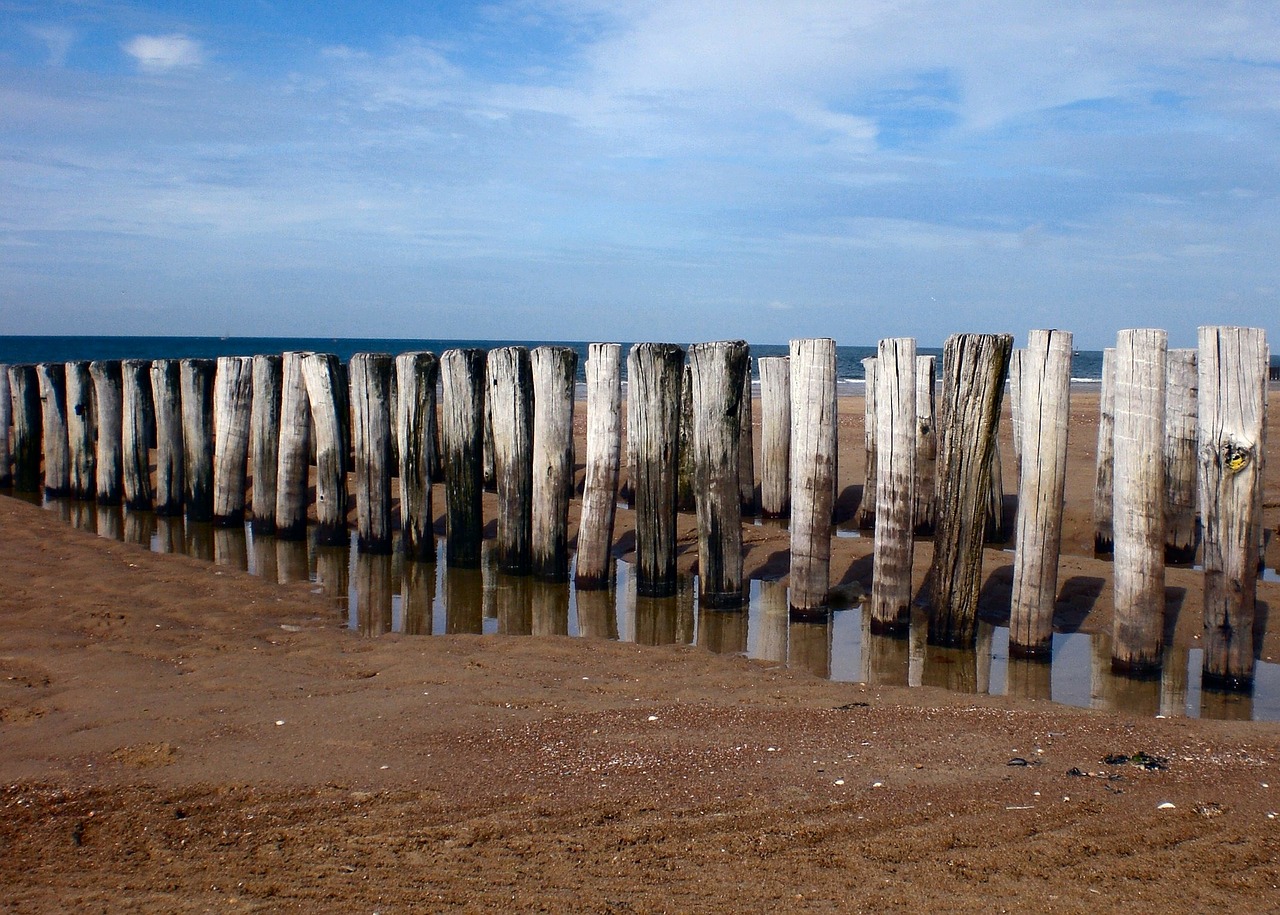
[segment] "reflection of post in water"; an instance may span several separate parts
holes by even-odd
[[[218,565],[232,568],[242,571],[247,571],[249,567],[248,544],[243,523],[233,527],[216,527],[213,532],[214,563]]]
[[[283,539],[277,538],[275,542],[277,560],[278,582],[282,584],[308,581],[310,576],[307,540]],[[346,568],[345,560],[342,565]]]
[[[350,576],[350,551],[341,547],[317,545],[315,559],[317,583],[321,586],[330,605],[340,612],[348,611]],[[295,544],[303,547],[300,567],[295,570],[302,572],[303,577],[292,580],[305,580],[309,577],[306,559],[305,542]],[[288,541],[292,546],[297,542]],[[285,568],[281,562],[282,573]]]
[[[618,594],[616,588],[591,588],[586,590],[578,589],[575,593],[579,633],[582,637],[617,640],[619,636],[616,613]]]
[[[788,667],[805,670],[824,679],[829,678],[831,667],[831,643],[833,627],[832,615],[829,611],[824,617],[811,613],[802,618],[791,619],[789,627],[789,648]]]
[[[181,554],[186,552],[184,525],[181,515],[156,515],[155,524],[156,544],[153,551],[164,554],[169,553]]]
[[[755,656],[760,659],[785,663],[787,657],[789,609],[787,587],[780,581],[760,581],[760,604],[759,625],[756,635]]]
[[[271,536],[254,534],[251,539],[252,569],[253,573],[268,581],[278,581],[278,566],[276,544],[275,538]]]
[[[402,577],[402,593],[403,630],[406,635],[430,635],[432,631],[433,608],[437,567],[435,563],[416,561],[404,562]]]
[[[446,571],[444,592],[447,634],[467,633],[479,634],[483,632],[482,602],[483,584],[480,569],[451,566]]]
[[[494,610],[497,619],[499,635],[530,635],[533,630],[531,589],[529,576],[494,573],[492,590]],[[485,597],[489,597],[490,591],[489,582],[485,581]]]
[[[1008,662],[1007,677],[1007,695],[1019,698],[1047,700],[1051,699],[1051,664],[1038,659],[1011,657]]]
[[[1160,689],[1160,714],[1167,717],[1183,717],[1186,713],[1188,686],[1188,653],[1186,649],[1174,646],[1166,646],[1162,667]]]
[[[539,636],[558,635],[563,636],[568,635],[570,588],[568,581],[554,582],[538,580],[530,582],[532,621],[532,634]]]
[[[124,542],[140,545],[149,548],[154,530],[156,518],[152,513],[141,511],[125,511],[123,519],[123,534]]]
[[[481,542],[480,566],[482,585],[482,599],[481,603],[483,619],[496,619],[498,615],[496,597],[498,586],[499,564],[498,557],[500,552],[494,541],[485,540]]]
[[[185,551],[187,555],[208,562],[213,562],[215,557],[213,530],[212,523],[205,521],[199,522],[187,521],[185,525]]]
[[[690,576],[678,576],[677,580],[676,603],[676,641],[682,645],[694,645],[696,629],[695,596],[696,591],[694,578]]]
[[[1205,719],[1246,721],[1253,719],[1253,697],[1251,693],[1227,692],[1204,688],[1201,697],[1200,717]]]
[[[355,608],[348,611],[349,621],[354,617],[354,626],[362,635],[375,636],[392,630],[393,593],[393,577],[392,558],[390,554],[358,551],[356,557],[356,567]]]
[[[637,595],[632,612],[632,618],[634,626],[634,640],[637,644],[654,646],[673,644],[677,642],[677,620],[679,599],[675,596],[662,598],[649,597]]]
[[[927,652],[921,685],[939,687],[956,692],[971,694],[977,692],[978,683],[977,668],[978,652],[974,649],[931,646]]]
[[[871,632],[871,613],[864,611],[861,618],[862,640],[862,660],[861,680],[871,685],[908,685],[909,654],[910,640]],[[796,627],[792,624],[792,639],[796,638]]]
[[[75,529],[92,533],[96,532],[97,516],[94,503],[85,501],[74,500],[69,502],[70,522]]]
[[[1093,636],[1091,664],[1092,707],[1146,717],[1154,717],[1160,710],[1161,682],[1160,677],[1137,677],[1114,673],[1112,663],[1112,641],[1108,633],[1100,633]]]
[[[747,650],[748,622],[748,614],[743,610],[719,610],[700,607],[698,613],[699,644],[715,654],[745,654]]]
[[[123,539],[123,515],[121,507],[117,504],[113,505],[98,504],[96,511],[96,529],[99,535],[104,538],[119,541]]]

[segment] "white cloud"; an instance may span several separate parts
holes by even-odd
[[[123,45],[123,50],[135,59],[139,68],[145,72],[164,72],[178,68],[195,67],[203,63],[204,53],[200,43],[183,35],[138,35]]]
[[[75,35],[71,29],[61,26],[47,26],[31,27],[30,33],[45,44],[48,51],[47,63],[51,66],[61,67],[65,64],[67,56],[75,39]]]

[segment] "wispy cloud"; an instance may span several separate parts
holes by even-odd
[[[48,51],[47,64],[54,67],[60,67],[64,66],[71,48],[75,41],[75,34],[73,30],[67,27],[55,25],[42,25],[31,27],[28,32],[44,43]]]
[[[123,50],[135,60],[139,69],[145,72],[159,73],[181,68],[197,67],[204,62],[204,52],[200,43],[183,35],[138,35],[123,44]]]

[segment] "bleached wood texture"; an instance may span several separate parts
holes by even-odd
[[[785,518],[790,516],[790,461],[791,427],[790,363],[788,357],[761,357],[758,362],[761,382],[761,461],[760,466],[761,488],[761,511],[765,518]]]
[[[252,399],[250,423],[250,471],[252,478],[252,515],[251,528],[255,533],[270,534],[275,532],[281,430],[280,426],[282,403],[282,356],[274,354],[254,355],[252,362]]]
[[[312,429],[312,418],[303,365],[305,352],[285,352],[282,357],[281,403],[280,407],[275,532],[279,539],[300,540],[306,537],[309,494],[309,472]]]
[[[836,352],[834,340],[826,337],[790,340],[791,442],[790,605],[793,610],[805,613],[826,607],[830,580],[830,563],[836,441],[834,419],[836,415]]]
[[[615,567],[611,553],[616,512],[621,446],[621,345],[613,343],[591,343],[588,348],[586,371],[587,422],[585,476],[575,564],[575,583],[578,590],[607,588],[615,581]]]
[[[1102,377],[1100,390],[1094,502],[1095,554],[1099,556],[1111,556],[1114,550],[1113,511],[1114,479],[1115,360],[1115,348],[1108,348],[1103,351]]]
[[[432,431],[436,409],[436,397],[439,378],[439,360],[432,352],[409,352],[398,355],[395,360],[397,397],[396,416],[400,488],[401,532],[401,549],[407,559],[430,563],[435,560],[434,517],[432,495],[432,457],[435,447]]]
[[[917,356],[916,416],[917,420],[917,451],[913,514],[914,529],[917,536],[930,536],[935,528],[936,511],[935,498],[937,463],[936,399],[936,356]]]
[[[855,514],[857,526],[865,530],[874,528],[876,515],[877,477],[876,404],[876,360],[872,358],[862,360],[865,382],[864,405],[864,443],[865,447],[864,470],[864,484],[860,504]]]
[[[53,497],[67,495],[70,490],[70,456],[68,432],[65,364],[61,363],[41,363],[36,366],[41,406],[42,450],[44,465],[44,493]]]
[[[531,556],[533,488],[533,375],[529,350],[522,345],[491,349],[486,362],[487,408],[491,423],[494,471],[498,505],[496,550],[498,571],[514,575],[525,575],[531,571]]]
[[[156,423],[156,413],[152,397],[151,364],[148,360],[124,360],[121,364],[123,396],[122,427],[123,491],[125,506],[136,511],[153,509],[154,493],[151,482],[149,450]]]
[[[740,425],[745,414],[740,403],[746,391],[743,380],[749,368],[749,350],[744,340],[694,344],[688,351],[692,385],[693,419],[694,484],[698,526],[698,558],[699,606],[716,609],[740,607],[745,601],[742,553],[742,490],[738,476],[742,469]]]
[[[486,353],[479,349],[451,349],[441,355],[442,401],[442,462],[445,479],[447,536],[446,557],[448,565],[455,568],[478,569],[481,563],[484,414]]]
[[[183,487],[185,515],[188,521],[207,522],[213,519],[214,457],[214,424],[213,391],[216,369],[214,359],[182,359],[180,364],[181,411],[183,444]]]
[[[677,508],[679,512],[696,512],[693,430],[694,418],[692,369],[687,359],[682,370],[678,452]]]
[[[0,490],[13,486],[11,429],[12,421],[12,405],[8,366],[7,364],[0,364]]]
[[[69,492],[76,499],[89,500],[94,498],[96,491],[96,443],[97,433],[96,410],[93,394],[93,384],[88,361],[72,361],[65,364],[69,461]]]
[[[90,362],[89,371],[94,390],[97,431],[95,447],[95,498],[101,505],[118,505],[122,502],[123,457],[123,388],[121,363],[115,359]]]
[[[214,454],[213,459],[213,521],[222,526],[241,526],[245,519],[247,474],[253,403],[253,358],[240,356],[219,357],[216,364],[213,395]]]
[[[926,585],[930,614],[928,639],[930,643],[962,647],[976,644],[978,600],[982,584],[982,556],[991,461],[996,445],[996,432],[1012,346],[1011,335],[962,334],[949,337],[944,346],[942,399],[939,406],[937,508],[933,558]]]
[[[1056,598],[1064,502],[1069,421],[1072,333],[1059,330],[1032,330],[1018,367],[1019,412],[1023,420],[1010,625],[1010,654],[1022,657],[1049,657],[1052,645],[1053,617]]]
[[[684,350],[673,344],[643,343],[633,346],[628,357],[628,411],[635,414],[628,428],[634,432],[634,462],[632,466],[635,507],[637,594],[646,597],[664,597],[676,593],[675,532],[676,510],[676,488],[679,452],[679,415],[684,359]]]
[[[301,360],[310,405],[316,457],[316,543],[328,545],[345,545],[349,540],[347,517],[349,502],[347,483],[347,469],[349,446],[350,405],[346,375],[337,355],[324,353],[306,353]]]
[[[1198,352],[1200,488],[1200,507],[1203,529],[1204,605],[1204,661],[1202,678],[1205,685],[1215,689],[1250,690],[1255,672],[1254,630],[1258,566],[1258,550],[1262,521],[1263,458],[1265,449],[1267,373],[1270,358],[1264,330],[1256,328],[1208,326],[1199,328]]]
[[[358,353],[352,356],[349,368],[351,401],[353,409],[353,427],[357,532],[357,548],[360,553],[390,554],[393,544],[391,481],[393,464],[391,390],[394,361],[392,355],[379,353]]]
[[[569,576],[568,511],[574,485],[574,461],[573,420],[577,371],[577,352],[568,346],[540,346],[531,351],[534,388],[532,551],[532,572],[540,579],[551,582],[566,582]]]
[[[740,399],[739,434],[739,462],[738,473],[742,514],[751,517],[757,513],[757,503],[755,481],[755,473],[753,415],[753,387],[750,355],[748,350],[746,366],[743,375],[743,391]]]
[[[873,563],[873,582],[870,604],[872,630],[879,633],[905,632],[910,620],[914,542],[913,514],[918,432],[916,411],[917,361],[915,340],[910,338],[887,338],[879,342],[875,373],[877,471],[876,514]]]
[[[41,485],[42,428],[42,407],[37,369],[33,364],[9,365],[8,372],[12,410],[13,433],[12,448],[14,465],[13,480],[15,489],[20,492],[39,492]]]
[[[1167,334],[1161,329],[1122,330],[1117,336],[1116,357],[1114,443],[1114,503],[1122,508],[1113,515],[1114,553],[1114,602],[1112,665],[1115,671],[1143,676],[1159,669],[1163,646],[1164,612],[1164,527],[1164,431]]]
[[[1197,351],[1193,349],[1172,349],[1167,352],[1166,403],[1164,450],[1166,490],[1165,515],[1165,557],[1167,563],[1188,565],[1194,562],[1197,547],[1198,467],[1197,427],[1198,389]]]

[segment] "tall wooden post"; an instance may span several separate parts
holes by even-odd
[[[577,352],[571,348],[560,346],[540,346],[531,352],[534,386],[533,486],[532,532],[532,572],[541,579],[557,582],[567,581],[569,572],[568,543],[568,509],[574,483],[573,415],[577,369]]]
[[[441,355],[442,399],[442,460],[445,476],[447,535],[446,556],[449,567],[478,569],[481,563],[484,414],[485,351],[478,349],[450,349]],[[451,615],[455,608],[447,603]]]
[[[677,510],[681,512],[692,512],[696,510],[693,434],[694,419],[692,369],[687,359],[684,365],[680,391],[681,391],[678,450]]]
[[[214,360],[204,359],[183,359],[180,364],[181,406],[184,462],[183,471],[186,517],[188,521],[208,522],[213,518],[214,449],[213,390],[216,367]]]
[[[253,357],[219,357],[216,363],[213,397],[214,452],[213,457],[213,519],[216,525],[237,526],[244,523],[246,503],[246,471],[248,460],[253,399]]]
[[[96,492],[96,443],[97,433],[96,410],[93,394],[93,384],[88,362],[72,361],[65,364],[66,381],[70,492],[75,499],[92,500]]]
[[[33,364],[9,365],[8,372],[13,418],[13,452],[14,466],[13,483],[18,492],[38,492],[41,486],[42,422],[42,408],[37,370]]]
[[[856,513],[856,519],[858,527],[865,530],[874,528],[876,515],[877,471],[876,410],[876,360],[872,358],[862,360],[865,381],[864,404],[864,439],[865,447],[864,484],[861,501]]]
[[[153,507],[154,493],[151,482],[149,449],[156,412],[152,404],[151,363],[146,360],[125,360],[121,362],[122,384],[122,440],[123,494],[126,507],[135,511],[148,510]]]
[[[275,532],[281,430],[280,426],[282,399],[282,358],[279,354],[254,355],[252,363],[252,396],[250,440],[250,464],[253,483],[252,494],[252,532],[260,534],[270,534]]]
[[[873,584],[870,604],[872,631],[878,633],[905,632],[910,620],[914,542],[913,512],[918,430],[916,413],[917,361],[915,341],[909,337],[880,340],[875,373],[877,473],[875,544],[873,563]]]
[[[515,575],[525,575],[531,571],[531,555],[533,488],[533,371],[528,349],[522,346],[499,347],[489,352],[486,365],[487,389],[487,412],[491,418],[494,471],[498,502],[496,551],[499,572]]]
[[[492,492],[496,490],[496,461],[493,425],[492,405],[486,394],[484,409],[483,463],[482,465],[483,489]]]
[[[749,350],[745,341],[694,344],[688,351],[693,390],[693,441],[696,503],[698,521],[699,605],[708,608],[735,608],[745,603],[742,552],[742,489],[739,484],[741,446],[739,425],[744,414],[740,402],[745,393],[743,375],[748,372]]]
[[[1115,348],[1106,348],[1103,353],[1102,374],[1100,397],[1094,502],[1095,554],[1099,556],[1111,556],[1114,550],[1113,511],[1114,479],[1114,444],[1116,353]]]
[[[341,362],[335,354],[307,353],[302,357],[302,369],[305,380],[315,437],[316,465],[316,540],[318,544],[342,546],[349,542],[347,519],[349,501],[347,485],[349,397]]]
[[[933,533],[935,525],[935,495],[937,455],[937,441],[935,407],[935,397],[936,356],[917,356],[916,416],[917,420],[917,451],[913,514],[914,529],[917,535],[928,536]]]
[[[1142,676],[1158,671],[1162,658],[1164,618],[1164,431],[1167,334],[1162,329],[1121,330],[1116,345],[1114,502],[1123,509],[1114,513],[1114,604],[1112,666],[1116,672]]]
[[[151,367],[151,381],[156,420],[156,475],[155,514],[165,516],[180,514],[182,509],[184,463],[183,450],[180,369],[178,360],[155,360]]]
[[[391,484],[392,459],[391,446],[391,384],[393,357],[387,354],[356,353],[350,361],[350,388],[354,419],[355,482],[357,522],[357,547],[360,552],[383,554],[392,551]]]
[[[1024,416],[1010,625],[1010,652],[1012,656],[1048,658],[1051,653],[1064,501],[1069,422],[1072,333],[1058,330],[1032,330],[1020,362],[1020,414]]]
[[[836,441],[835,431],[836,401],[836,355],[835,340],[828,338],[790,340],[791,441],[790,606],[793,611],[804,613],[826,608],[830,583],[830,563]]]
[[[122,366],[118,360],[90,362],[89,371],[93,386],[97,426],[97,440],[95,446],[95,492],[97,502],[106,505],[119,505],[122,499],[123,456],[123,393]]]
[[[753,425],[753,388],[750,356],[748,352],[746,367],[743,376],[743,391],[740,400],[740,415],[738,421],[740,431],[738,476],[741,495],[741,510],[744,515],[751,516],[756,515],[757,505],[755,486],[754,440]]]
[[[13,485],[12,459],[12,440],[10,431],[12,423],[12,404],[8,366],[0,363],[0,489],[7,489]]]
[[[41,363],[36,366],[42,411],[44,475],[44,491],[47,496],[54,497],[67,495],[70,490],[70,458],[67,413],[65,366],[61,363]]]
[[[616,577],[611,554],[616,511],[621,442],[621,345],[613,343],[594,343],[589,345],[586,367],[587,423],[585,477],[575,565],[575,584],[578,591],[610,587]]]
[[[1251,690],[1255,671],[1254,630],[1258,563],[1257,552],[1262,521],[1261,500],[1265,446],[1268,354],[1265,332],[1257,328],[1208,326],[1199,328],[1198,375],[1198,435],[1200,459],[1200,508],[1203,528],[1204,604],[1204,660],[1202,679],[1206,687],[1222,690]]]
[[[1022,460],[1024,428],[1024,414],[1021,375],[1024,353],[1023,349],[1016,349],[1011,353],[1007,385],[1011,422],[1011,435],[1015,468],[1020,472]]]
[[[790,516],[790,455],[791,421],[790,368],[789,357],[762,357],[758,361],[761,384],[761,510],[765,518],[785,518]]]
[[[986,515],[987,519],[986,542],[993,544],[1004,544],[1011,538],[1005,518],[1004,507],[1004,492],[1002,460],[998,443],[999,435],[999,426],[996,431],[997,444],[992,456],[990,468],[991,476],[987,502]]]
[[[395,361],[398,393],[396,422],[399,464],[402,550],[407,559],[432,563],[435,559],[435,546],[432,492],[431,461],[435,446],[431,436],[436,409],[436,391],[439,379],[439,359],[431,352],[411,352],[398,355]]]
[[[1166,529],[1165,552],[1166,563],[1188,565],[1194,562],[1197,546],[1197,469],[1198,463],[1197,430],[1198,398],[1197,351],[1192,349],[1174,349],[1167,351],[1166,408],[1164,450],[1166,487],[1165,524]]]
[[[306,352],[285,352],[282,357],[281,403],[280,409],[277,483],[277,498],[275,512],[275,534],[282,540],[301,540],[306,538],[312,417],[303,364]]]
[[[1012,345],[1011,335],[963,334],[950,336],[944,345],[942,401],[939,408],[937,510],[933,558],[926,585],[930,608],[929,643],[965,647],[976,644],[977,608],[982,582],[982,556],[991,460],[996,446],[996,432]]]
[[[635,505],[637,594],[647,597],[664,597],[676,593],[675,531],[678,458],[679,414],[684,357],[684,350],[673,344],[643,343],[632,347],[628,359],[628,395],[629,429],[634,432],[634,461],[632,465]]]

